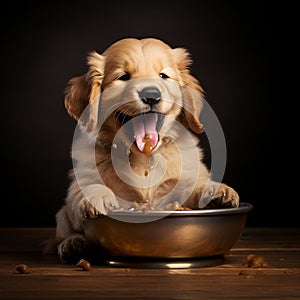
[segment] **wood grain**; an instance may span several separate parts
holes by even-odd
[[[41,242],[54,234],[54,228],[1,228],[0,233],[1,238],[0,251],[0,299],[232,299],[300,299],[300,228],[245,228],[241,238],[226,256],[223,264],[209,268],[165,269],[115,268],[93,264],[91,271],[82,271],[74,265],[62,263],[56,255],[46,256],[41,253]],[[249,253],[264,256],[268,264],[267,268],[252,269],[242,266]],[[18,274],[15,270],[15,266],[21,263],[26,263],[30,268],[30,274]]]

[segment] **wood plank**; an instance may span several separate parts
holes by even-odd
[[[240,240],[226,256],[223,264],[209,268],[163,269],[116,268],[98,265],[93,267],[90,272],[81,271],[73,265],[62,263],[56,255],[45,256],[41,253],[40,243],[54,233],[54,228],[1,228],[0,233],[1,240],[0,249],[0,299],[142,299],[274,299],[300,299],[300,264],[299,253],[300,229],[291,228],[246,228]],[[250,269],[242,266],[249,252],[264,256],[268,264],[268,268]],[[17,274],[14,267],[20,263],[25,263],[30,266],[31,274]]]

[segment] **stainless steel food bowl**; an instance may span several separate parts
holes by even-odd
[[[177,211],[169,212],[163,211],[151,211],[147,212],[122,210],[113,212],[109,215],[91,219],[87,219],[84,225],[85,234],[88,240],[101,248],[101,253],[108,257],[129,258],[144,258],[159,259],[163,258],[172,259],[186,259],[217,256],[226,254],[239,239],[245,226],[247,213],[252,209],[252,205],[248,203],[241,203],[238,208],[207,209],[201,210]]]

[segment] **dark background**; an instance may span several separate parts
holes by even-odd
[[[6,3],[2,10],[2,17],[6,17],[7,21],[1,21],[2,94],[1,101],[1,180],[2,190],[0,226],[55,226],[55,213],[62,206],[68,185],[67,172],[72,167],[69,153],[76,124],[67,114],[63,104],[63,93],[68,80],[86,72],[86,54],[92,50],[103,51],[112,43],[124,37],[154,37],[162,39],[173,47],[185,47],[191,52],[193,59],[192,73],[199,79],[206,92],[206,99],[220,120],[227,143],[227,163],[224,181],[238,191],[242,202],[250,202],[254,207],[247,220],[248,226],[298,226],[297,213],[286,197],[291,197],[295,187],[286,185],[289,174],[283,171],[284,164],[289,163],[283,134],[282,101],[287,88],[283,84],[283,38],[285,34],[280,19],[283,13],[282,7],[271,7],[262,1],[186,1],[178,3],[171,1],[43,1],[37,2],[25,1]]]

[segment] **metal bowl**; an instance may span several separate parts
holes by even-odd
[[[247,213],[252,209],[252,205],[248,203],[241,203],[239,207],[235,208],[210,209],[183,211],[151,211],[146,213],[141,211],[131,211],[125,210],[115,211],[108,215],[86,220],[84,227],[85,235],[89,242],[95,244],[101,248],[101,253],[108,257],[114,257],[131,259],[134,258],[167,259],[189,259],[218,256],[226,254],[239,239],[245,226]]]

